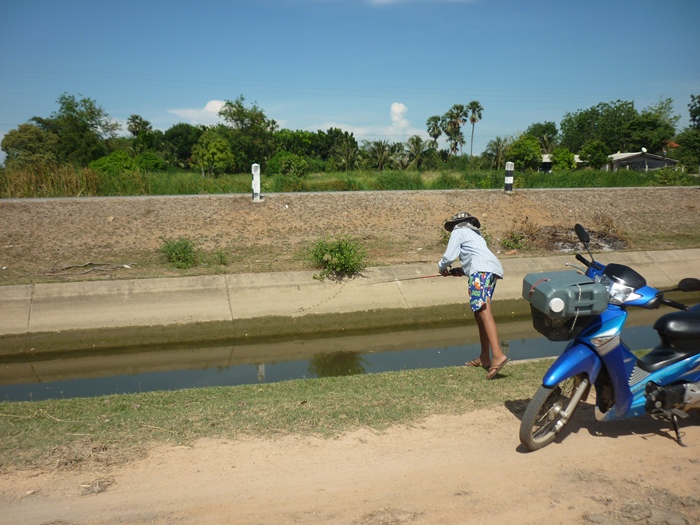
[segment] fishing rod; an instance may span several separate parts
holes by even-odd
[[[406,281],[413,280],[433,278],[439,277],[443,277],[444,275],[439,273],[439,274],[419,276],[415,277],[411,277],[398,279],[368,283],[366,284],[380,284],[385,283]],[[449,268],[449,276],[460,277],[464,275],[462,268]]]

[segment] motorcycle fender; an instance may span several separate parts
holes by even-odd
[[[543,379],[543,385],[551,388],[558,384],[562,381],[583,373],[587,374],[591,383],[595,383],[602,366],[602,362],[600,358],[592,349],[585,345],[581,344],[577,344],[565,350],[557,359],[548,370]]]

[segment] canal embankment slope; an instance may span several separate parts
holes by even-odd
[[[0,286],[0,356],[105,348],[204,341],[286,338],[342,332],[403,328],[471,321],[471,313],[466,307],[466,281],[453,277],[422,278],[437,273],[436,264],[411,264],[368,268],[361,276],[339,280],[317,280],[313,271],[223,275],[169,278]],[[619,252],[598,256],[603,261],[609,259],[632,267],[646,277],[649,284],[662,289],[674,286],[681,278],[698,275],[700,268],[700,249],[683,250]],[[542,257],[503,259],[505,278],[498,282],[494,305],[497,321],[529,315],[529,306],[522,296],[522,283],[524,275],[534,272],[574,270],[565,263],[576,263],[571,254]]]

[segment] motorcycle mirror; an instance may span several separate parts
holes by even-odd
[[[594,258],[590,250],[588,245],[590,241],[590,236],[586,229],[582,225],[577,223],[574,228],[575,231],[579,239],[584,245],[592,261],[594,261]]]
[[[700,291],[700,279],[694,278],[683,278],[678,284],[678,291],[689,292]]]
[[[587,231],[582,225],[577,223],[575,226],[575,232],[582,243],[587,244],[590,242],[590,237]]]

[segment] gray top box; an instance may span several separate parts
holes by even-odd
[[[530,273],[524,277],[522,295],[536,309],[553,319],[600,314],[608,307],[608,293],[605,286],[576,271],[561,271],[553,272]]]

